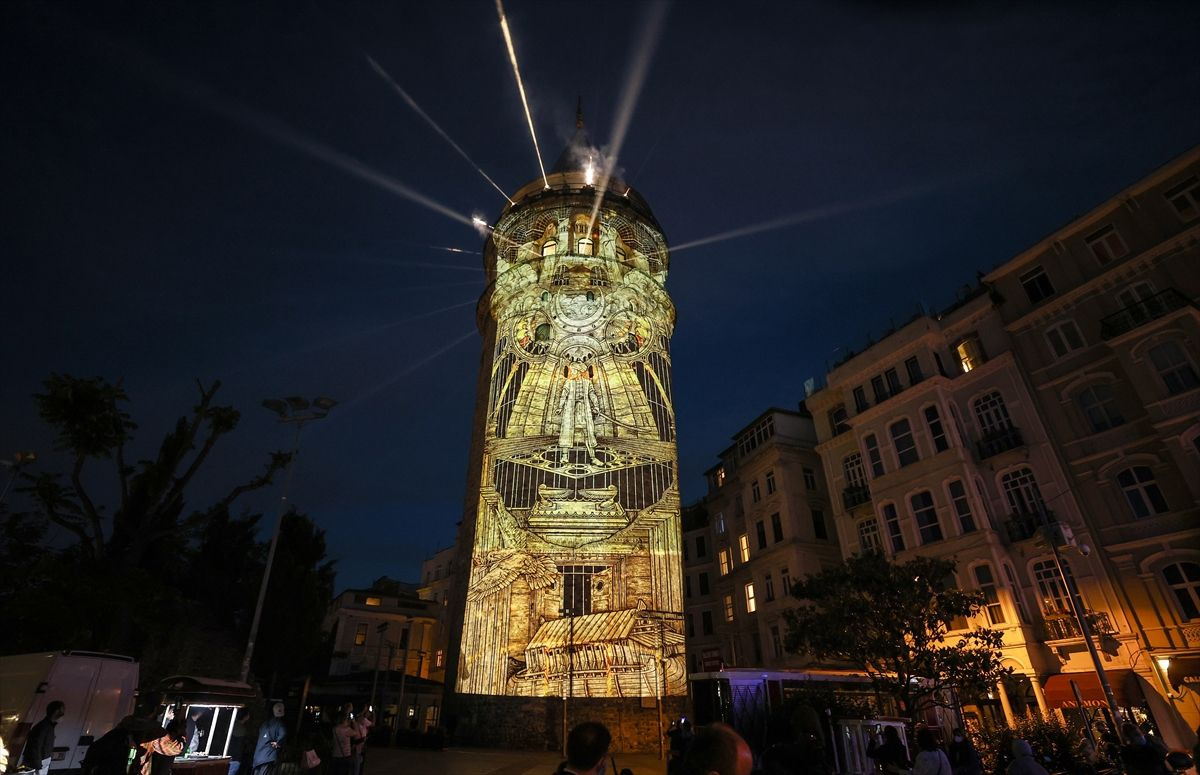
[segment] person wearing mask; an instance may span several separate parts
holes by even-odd
[[[981,775],[982,771],[981,759],[971,740],[962,728],[955,728],[952,733],[952,741],[948,749],[948,758],[953,771],[953,775]]]
[[[917,732],[916,741],[919,750],[913,762],[912,771],[913,775],[952,775],[952,769],[949,759],[939,746],[932,730],[927,728],[922,728]]]
[[[1021,739],[1013,739],[1012,746],[1013,760],[1009,763],[1005,771],[1005,775],[1048,775],[1047,771],[1037,760],[1034,756],[1031,746],[1028,741]]]
[[[747,743],[735,730],[725,724],[715,723],[701,728],[695,735],[682,759],[684,772],[697,775],[751,775],[754,764],[753,755]]]
[[[24,765],[37,771],[37,775],[47,775],[51,761],[55,740],[55,728],[57,723],[65,714],[65,703],[56,699],[47,705],[44,718],[35,724],[27,737],[22,758]]]
[[[273,703],[271,715],[260,727],[253,759],[253,775],[266,775],[278,760],[280,747],[286,735],[286,728],[282,720],[285,712],[284,703]]]
[[[873,739],[868,746],[867,753],[886,774],[899,775],[908,771],[910,764],[906,749],[900,738],[898,729],[892,725],[883,728],[883,742],[878,744]]]

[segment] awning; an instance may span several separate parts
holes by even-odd
[[[1107,701],[1097,674],[1094,671],[1051,675],[1044,680],[1043,691],[1048,706],[1052,708],[1078,708],[1080,704],[1072,687],[1072,683],[1076,686],[1084,708],[1107,708]],[[1117,704],[1121,707],[1139,706],[1143,704],[1136,690],[1129,689],[1136,681],[1136,674],[1130,669],[1112,669],[1104,671]]]
[[[1170,685],[1175,689],[1187,688],[1194,692],[1200,693],[1200,656],[1193,656],[1183,657],[1171,656],[1168,668],[1168,676]]]

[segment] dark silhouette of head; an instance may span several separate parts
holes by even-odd
[[[892,726],[886,726],[883,731],[885,742],[893,742],[898,744],[901,743],[899,733],[896,727]]]
[[[56,722],[61,716],[65,714],[65,702],[58,700],[56,700],[49,703],[46,707],[46,717]]]
[[[938,746],[937,739],[931,729],[923,728],[917,731],[916,739],[918,747],[922,750],[927,751],[937,750]]]
[[[753,764],[753,758],[748,746],[736,731],[724,724],[714,723],[699,729],[684,756],[685,771],[698,773],[702,775],[749,775]]]
[[[568,734],[566,750],[568,766],[576,770],[586,771],[595,768],[606,755],[612,740],[611,735],[605,726],[598,722],[588,721],[575,726]]]

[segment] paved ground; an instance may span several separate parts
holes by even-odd
[[[364,775],[552,775],[562,759],[561,755],[550,752],[527,752],[472,748],[453,748],[442,751],[435,751],[373,747],[369,749]],[[665,762],[659,760],[657,755],[614,753],[617,769],[630,768],[635,775],[664,775],[666,768]],[[609,775],[617,775],[609,764]]]

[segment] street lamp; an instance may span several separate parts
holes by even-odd
[[[261,404],[276,414],[280,422],[293,424],[295,428],[293,447],[287,466],[287,471],[266,562],[240,673],[240,682],[247,682],[256,639],[278,542],[283,517],[287,507],[288,495],[300,447],[300,435],[305,423],[325,418],[337,402],[329,397],[318,397],[310,401],[302,397],[293,396],[283,399],[265,399]]]

